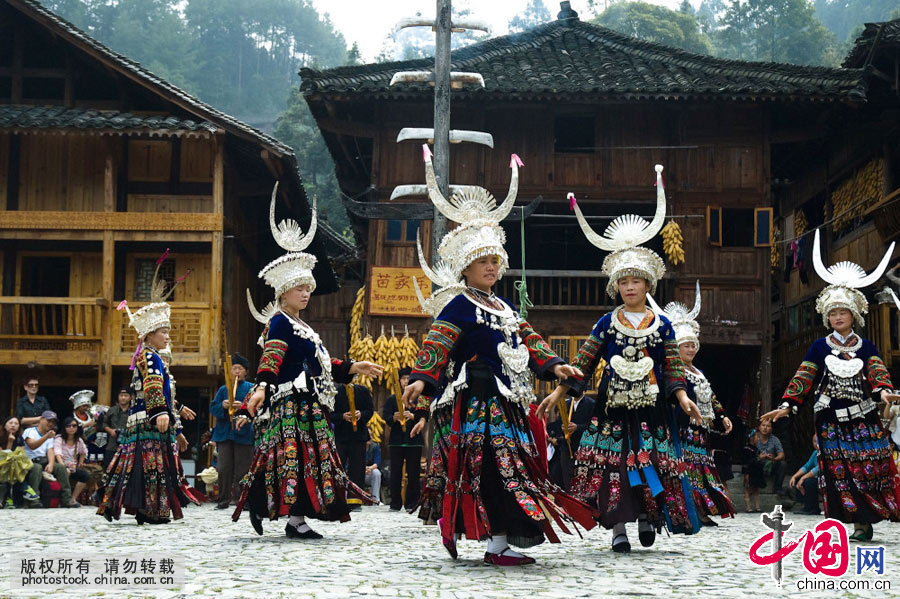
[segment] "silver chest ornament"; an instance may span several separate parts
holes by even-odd
[[[628,409],[635,409],[655,404],[659,393],[658,385],[650,382],[649,376],[655,363],[652,358],[644,354],[645,350],[663,342],[659,330],[661,320],[656,316],[649,326],[643,329],[632,329],[622,324],[619,319],[622,306],[614,310],[611,316],[611,324],[606,336],[613,337],[618,345],[623,346],[622,355],[616,355],[611,358],[609,364],[611,372],[607,393],[608,407],[624,407]]]
[[[827,344],[831,349],[831,353],[825,357],[824,362],[829,375],[821,381],[827,386],[826,390],[820,387],[820,392],[826,394],[830,397],[837,397],[855,402],[861,402],[866,398],[866,394],[861,373],[864,367],[864,361],[855,355],[862,346],[862,339],[858,338],[855,344],[851,346],[842,346],[833,342],[829,336],[825,338]],[[841,353],[849,355],[851,359],[844,359],[840,357]]]
[[[702,418],[702,425],[707,428],[714,419],[715,415],[712,402],[713,394],[710,383],[700,371],[696,372],[686,369],[685,371],[687,379],[693,384],[694,390],[695,400]]]
[[[321,369],[321,374],[313,379],[318,401],[330,411],[334,410],[334,403],[337,390],[333,380],[331,358],[329,353],[323,344],[319,335],[307,324],[297,320],[285,314],[292,326],[293,330],[296,335],[313,343],[315,349],[316,357]]]
[[[497,377],[498,390],[507,398],[518,403],[525,409],[535,398],[530,380],[528,365],[530,357],[528,349],[522,342],[518,333],[520,320],[518,316],[510,307],[505,305],[502,311],[490,310],[476,304],[475,311],[476,323],[485,325],[502,333],[504,337],[503,341],[497,344],[497,352],[501,362],[503,373],[511,383],[506,385]]]

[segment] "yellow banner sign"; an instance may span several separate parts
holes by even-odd
[[[414,276],[423,295],[426,299],[431,293],[431,282],[420,268],[408,267],[372,266],[369,281],[369,315],[427,317],[422,310],[416,295],[413,280]]]

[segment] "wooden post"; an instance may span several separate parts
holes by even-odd
[[[101,325],[100,363],[98,367],[97,400],[100,405],[112,405],[111,397],[112,377],[112,356],[119,342],[116,338],[118,331],[117,322],[118,314],[115,309],[116,303],[114,296],[115,251],[113,230],[104,230],[102,242],[102,266],[101,289],[102,296],[106,303],[102,308]],[[116,212],[116,189],[117,173],[113,152],[117,144],[112,138],[105,143],[106,153],[104,175],[104,212]]]
[[[210,271],[211,275],[210,294],[211,330],[208,365],[208,374],[214,375],[218,374],[223,322],[222,311],[223,245],[224,240],[223,230],[212,232],[211,255],[211,264]],[[213,210],[218,217],[224,220],[224,135],[216,135],[215,140],[213,182]]]
[[[451,0],[436,0],[436,15],[435,26],[436,32],[434,106],[434,166],[439,189],[445,198],[449,198],[449,140],[450,118],[450,62],[451,18]],[[436,265],[438,258],[437,249],[447,229],[447,219],[435,207],[431,233],[432,245],[432,263]]]

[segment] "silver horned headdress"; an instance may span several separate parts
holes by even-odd
[[[506,240],[504,230],[498,225],[510,212],[515,202],[518,190],[518,168],[522,163],[518,156],[513,154],[510,161],[512,171],[509,190],[505,199],[499,205],[491,193],[479,186],[462,186],[447,199],[439,190],[431,158],[431,153],[426,143],[423,148],[427,186],[429,197],[437,209],[449,219],[460,225],[445,235],[438,248],[439,255],[452,271],[453,278],[458,280],[463,270],[476,259],[490,255],[496,255],[501,259],[498,277],[502,277],[509,265],[504,245]]]
[[[313,291],[316,285],[312,272],[317,260],[315,256],[304,251],[313,241],[317,229],[316,198],[313,202],[311,222],[308,232],[304,234],[298,222],[288,219],[276,224],[275,219],[275,208],[278,185],[276,181],[271,198],[269,217],[273,237],[278,245],[289,252],[266,265],[257,275],[275,289],[276,298],[291,288],[306,284]]]
[[[450,263],[441,258],[433,269],[429,266],[423,251],[420,237],[417,237],[417,247],[419,262],[424,273],[432,283],[432,294],[426,299],[423,295],[416,278],[413,276],[413,284],[420,304],[424,312],[436,318],[447,304],[457,295],[465,290],[465,284],[458,274],[458,270]]]
[[[853,314],[855,323],[861,328],[865,326],[864,316],[868,313],[868,301],[859,290],[878,281],[884,273],[896,244],[892,242],[879,264],[871,273],[867,274],[861,266],[849,261],[843,261],[826,268],[822,260],[820,244],[820,232],[817,228],[814,235],[813,256],[813,264],[816,272],[828,285],[820,293],[816,301],[816,310],[822,315],[824,327],[829,327],[828,315],[830,311],[839,308],[847,309]]]
[[[675,301],[667,303],[664,309],[659,307],[651,295],[647,294],[647,301],[655,312],[666,317],[672,325],[677,344],[692,342],[699,348],[699,337],[700,327],[696,319],[700,312],[701,306],[699,279],[696,283],[695,299],[693,307],[689,309],[685,304]]]
[[[607,292],[612,299],[616,297],[618,280],[627,276],[636,276],[647,279],[650,284],[650,294],[655,292],[657,281],[665,274],[665,267],[662,259],[652,250],[639,246],[654,237],[660,230],[664,221],[666,209],[666,201],[662,176],[663,165],[655,165],[657,196],[656,213],[649,224],[644,218],[633,214],[620,215],[608,226],[602,235],[597,234],[587,222],[572,193],[567,196],[582,230],[591,243],[602,250],[611,252],[605,259],[600,272],[609,277]]]

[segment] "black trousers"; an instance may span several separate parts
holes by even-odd
[[[402,508],[404,503],[407,510],[413,509],[418,503],[421,489],[420,476],[420,463],[423,446],[389,446],[390,454],[391,476],[390,484],[391,496],[391,507],[397,509]],[[407,482],[405,503],[402,498],[402,491],[403,469],[405,463],[408,482]]]
[[[348,441],[336,439],[336,443],[340,460],[345,471],[352,482],[361,488],[365,486],[365,467],[366,441],[358,441],[354,440]]]
[[[568,445],[563,437],[556,446],[553,457],[548,463],[550,480],[565,491],[569,491],[574,467],[574,463],[569,452]],[[572,439],[573,449],[577,451],[577,446]]]

